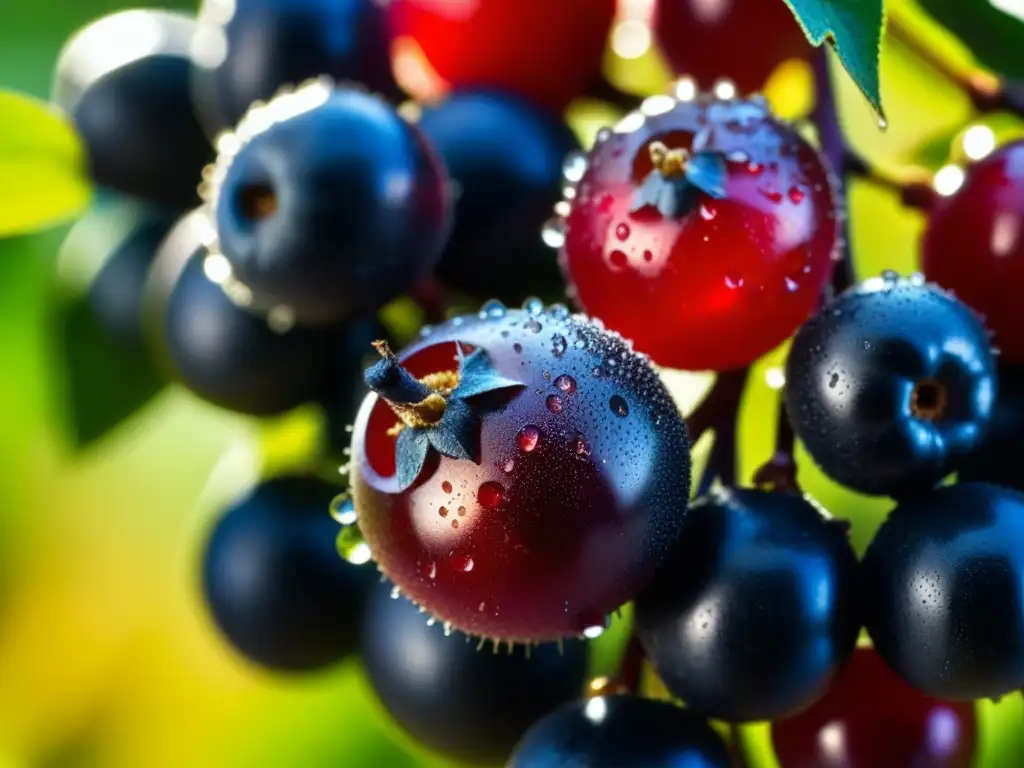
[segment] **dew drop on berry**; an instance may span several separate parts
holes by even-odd
[[[555,414],[561,413],[564,409],[564,402],[561,397],[553,393],[546,398],[546,405],[549,411]]]
[[[433,334],[434,330],[434,326],[430,325],[425,325],[420,328],[419,334],[419,338],[426,338]]]
[[[796,292],[799,288],[799,283],[795,280],[788,276],[784,278],[784,282],[786,290],[791,293]]]
[[[616,237],[621,241],[625,242],[629,237],[631,233],[629,225],[624,222],[617,224],[615,231]]]
[[[441,506],[439,509],[439,516],[443,518],[447,516],[449,511],[446,506]]]
[[[505,488],[500,483],[493,481],[486,481],[478,489],[477,496],[477,500],[482,507],[489,509],[495,508],[501,504]],[[453,521],[454,525],[458,521]]]
[[[699,207],[699,214],[702,219],[706,221],[711,221],[717,216],[717,210],[712,206],[707,203],[702,203]]]
[[[628,405],[624,398],[618,395],[614,395],[610,398],[609,405],[614,414],[620,417],[625,417],[628,415],[629,411]]]
[[[420,565],[420,569],[422,576],[431,580],[435,580],[437,573],[437,568],[436,563],[432,561],[429,561]]]
[[[531,319],[524,323],[524,329],[533,333],[540,333],[543,328],[542,324],[532,317]]]
[[[451,522],[451,528],[454,529],[458,529],[459,525],[459,521],[453,519]]]
[[[570,314],[568,307],[565,304],[557,303],[552,305],[548,309],[548,314],[556,320],[565,320],[569,318]]]
[[[353,524],[344,527],[339,531],[336,542],[337,549],[342,558],[354,565],[363,565],[371,560],[372,554],[369,546],[365,541],[358,526]]]
[[[515,467],[515,461],[513,457],[509,457],[504,463],[502,467],[503,471],[507,474],[512,473]]]
[[[576,389],[576,383],[574,378],[566,374],[562,374],[555,379],[554,385],[563,392],[570,395],[574,393]]]
[[[730,274],[725,274],[724,281],[727,287],[731,289],[737,289],[742,287],[744,283],[742,276]]]
[[[592,375],[596,378],[602,378],[602,370],[599,366],[595,366],[591,371]]]
[[[396,600],[401,597],[401,592],[398,586],[393,586],[390,595],[391,599]]]
[[[584,457],[589,457],[592,451],[591,447],[587,441],[581,436],[577,435],[574,441],[574,449],[577,456]]]
[[[804,200],[806,196],[805,192],[796,186],[793,186],[789,189],[788,196],[791,202],[795,204],[800,204]]]
[[[506,307],[500,300],[489,300],[480,308],[479,317],[482,319],[499,319],[505,316],[506,312]]]
[[[617,269],[624,269],[628,264],[628,258],[625,253],[619,250],[613,250],[609,255],[610,264]]]
[[[465,555],[459,555],[452,558],[450,562],[454,570],[464,572],[471,572],[475,564],[471,556]]]
[[[565,353],[567,349],[567,342],[564,336],[556,334],[551,337],[552,347],[552,354],[557,358],[561,358]]]
[[[523,348],[521,344],[517,343],[513,343],[513,349],[518,355],[518,353],[522,353]]]
[[[460,517],[464,517],[466,513],[466,507],[464,506],[459,506],[457,512]]]
[[[648,250],[644,250],[642,256],[644,261],[648,263],[652,261],[654,257],[652,251]]]
[[[446,480],[441,483],[442,490],[446,493],[452,493],[453,487],[449,481]]]
[[[562,175],[564,180],[571,183],[579,182],[585,174],[588,166],[587,156],[581,151],[577,150],[568,154],[565,158],[562,168]]]
[[[565,223],[563,218],[559,216],[555,216],[548,220],[544,226],[541,233],[543,242],[550,247],[555,249],[560,248],[564,245],[566,237],[565,230]]]
[[[543,311],[544,307],[543,302],[538,297],[529,297],[522,303],[522,309],[532,316],[540,315]]]
[[[349,493],[343,493],[334,497],[330,503],[329,507],[329,511],[332,517],[340,524],[345,526],[349,526],[355,523],[357,519],[353,502]]]

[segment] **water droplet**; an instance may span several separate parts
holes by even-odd
[[[879,117],[878,121],[878,125],[879,129],[884,131],[888,128],[888,124],[887,120],[883,117]]]
[[[608,127],[602,127],[597,133],[595,137],[595,143],[601,143],[608,140],[613,134],[612,130]]]
[[[458,529],[459,527],[459,521],[454,519],[451,522],[451,528],[454,529]]]
[[[717,210],[713,207],[706,203],[701,203],[699,207],[699,214],[702,219],[708,221],[713,220],[717,214]]]
[[[340,524],[346,526],[350,526],[356,522],[357,517],[351,496],[347,493],[343,493],[334,497],[330,503],[329,507],[329,511],[332,517]]]
[[[884,270],[881,274],[882,280],[887,284],[896,284],[900,282],[900,277],[899,273],[893,270]]]
[[[532,318],[525,323],[524,324],[524,329],[533,333],[540,333],[544,326],[534,318]]]
[[[601,636],[605,632],[605,627],[601,625],[592,625],[583,629],[582,633],[585,638],[590,639],[595,639]]]
[[[609,406],[614,414],[620,417],[626,417],[629,412],[628,403],[619,395],[613,395],[609,401]]]
[[[747,171],[752,175],[759,175],[763,172],[764,168],[763,164],[753,161],[751,161],[747,166]]]
[[[487,608],[487,603],[483,601],[481,601],[478,606],[478,611],[481,612],[485,612]]]
[[[513,344],[513,350],[517,353],[522,353],[523,349],[522,345],[518,342]]]
[[[615,234],[618,239],[623,242],[627,240],[631,233],[629,225],[624,222],[617,224],[615,231]]]
[[[574,442],[574,449],[576,454],[581,457],[589,457],[591,454],[591,448],[587,441],[581,436],[577,435]]]
[[[372,554],[369,546],[365,541],[357,525],[349,525],[344,527],[339,531],[336,541],[337,549],[342,558],[354,565],[362,565],[372,560]]]
[[[467,511],[465,506],[460,506],[457,511],[457,512],[460,517],[464,517],[466,515],[466,511]]]
[[[393,585],[390,595],[392,599],[400,599],[401,593],[399,587]]]
[[[505,316],[506,312],[506,308],[504,304],[498,300],[493,299],[486,302],[480,309],[479,316],[482,319],[499,319]]]
[[[731,274],[726,274],[724,280],[727,287],[731,289],[736,289],[741,288],[744,284],[744,280],[742,276]]]
[[[449,511],[446,506],[440,506],[439,511],[439,516],[443,518],[447,517]]]
[[[434,326],[430,325],[425,325],[420,328],[419,334],[419,338],[425,338],[433,334],[434,330]]]
[[[622,269],[628,266],[628,258],[626,254],[619,250],[613,250],[609,255],[610,265],[618,269]]]
[[[800,204],[805,199],[806,195],[803,190],[796,186],[792,186],[788,192],[788,196],[791,202],[795,204]]]
[[[513,457],[509,457],[504,463],[502,468],[505,473],[510,473],[514,471],[515,465],[515,461]]]
[[[795,280],[789,277],[785,277],[784,282],[786,290],[791,293],[795,292],[800,289],[799,283]]]
[[[592,375],[596,378],[602,378],[602,370],[599,366],[595,366],[592,370]]]
[[[420,565],[420,573],[426,578],[433,580],[436,578],[437,572],[437,568],[436,563],[432,561],[429,561]]]
[[[564,219],[558,216],[554,216],[543,225],[541,236],[544,243],[552,248],[561,248],[564,244],[566,239],[565,234],[566,229]]]
[[[449,481],[446,480],[441,483],[442,490],[446,493],[452,493],[453,487]]]
[[[555,387],[567,394],[573,394],[576,389],[576,383],[574,378],[566,374],[562,374],[555,379],[554,383]]]
[[[551,379],[551,374],[549,371],[545,370],[542,373],[543,378],[548,381],[552,380]]]
[[[531,452],[537,447],[540,436],[540,431],[536,426],[530,425],[525,425],[517,435],[516,440],[520,450],[527,453]]]
[[[453,631],[452,625],[446,621],[443,625],[443,632],[445,637],[450,637]]]
[[[556,334],[551,337],[552,347],[552,353],[556,358],[560,358],[565,354],[567,347],[567,342],[564,336]]]
[[[557,395],[553,394],[546,397],[546,405],[549,411],[555,414],[561,413],[564,409],[564,401]]]
[[[538,297],[529,297],[522,303],[522,309],[532,316],[540,315],[543,311],[544,307],[543,302]]]
[[[500,483],[493,481],[486,481],[478,488],[477,499],[480,505],[485,508],[491,509],[500,505],[502,501],[505,488]]]
[[[588,165],[587,156],[582,151],[576,150],[568,154],[565,159],[562,168],[562,175],[565,180],[571,183],[579,182],[583,177],[586,172]]]
[[[457,571],[468,572],[472,571],[475,564],[472,558],[467,555],[459,555],[452,558],[451,561],[452,567]]]
[[[644,250],[642,255],[644,262],[651,262],[654,257],[653,253],[649,250]]]

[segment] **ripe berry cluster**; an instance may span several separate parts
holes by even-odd
[[[321,405],[334,424],[327,453],[344,445],[348,486],[315,470],[267,479],[218,518],[204,550],[203,585],[212,618],[240,653],[271,670],[313,670],[358,652],[377,696],[402,728],[429,748],[462,759],[517,767],[727,766],[743,759],[709,722],[770,721],[779,766],[969,766],[973,760],[974,702],[1024,687],[1024,483],[1019,472],[1024,403],[1024,340],[1012,302],[1024,280],[1024,178],[1016,170],[1024,145],[1009,145],[971,169],[960,192],[934,205],[923,241],[923,276],[888,273],[850,286],[841,181],[813,137],[776,117],[763,97],[701,91],[691,79],[644,101],[582,151],[560,112],[600,80],[601,57],[616,13],[613,0],[491,0],[478,4],[417,0],[205,0],[198,18],[140,10],[103,18],[78,34],[62,53],[55,96],[85,139],[95,179],[126,212],[102,242],[106,261],[90,293],[95,319],[124,344],[145,351],[204,401],[256,417],[311,403]],[[671,66],[702,81],[727,73],[746,91],[760,87],[774,66],[812,53],[782,2],[659,0],[651,23]],[[734,425],[749,365],[790,338],[778,454],[746,485],[735,478]],[[848,527],[799,490],[792,450],[797,438],[824,474],[856,493],[892,497],[896,505],[861,559],[851,546]],[[587,685],[589,644],[625,603],[634,604],[633,633],[617,677]],[[718,372],[710,397],[684,421],[657,367]],[[410,296],[432,322],[410,340],[384,322],[388,303]],[[706,431],[716,432],[708,470],[692,484],[690,446]],[[144,31],[160,44],[134,57],[110,57],[111,47]],[[672,702],[642,697],[638,682],[644,662],[655,669]],[[487,300],[476,314],[452,311],[462,295]],[[738,64],[728,49],[739,40],[752,52]],[[856,646],[865,627],[873,648]]]

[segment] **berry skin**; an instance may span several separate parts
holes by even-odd
[[[396,722],[419,743],[451,757],[476,763],[495,764],[504,761],[521,736],[533,722],[564,702],[575,699],[584,688],[587,665],[587,644],[576,640],[565,644],[562,650],[555,644],[509,650],[480,648],[476,640],[447,633],[440,624],[430,621],[411,601],[395,596],[389,583],[381,582],[368,600],[362,635],[362,659],[374,691]]]
[[[194,116],[189,91],[190,67],[188,51],[196,24],[189,16],[157,10],[130,10],[106,16],[88,25],[70,39],[60,54],[54,86],[54,101],[69,114],[86,146],[93,180],[101,186],[180,209],[196,205],[202,169],[215,154]],[[160,43],[145,50],[132,43],[141,38]]]
[[[351,453],[354,498],[360,526],[381,570],[411,598],[437,618],[471,634],[505,640],[542,641],[600,631],[608,614],[633,597],[646,583],[676,537],[688,499],[690,473],[689,446],[683,422],[656,372],[619,337],[557,305],[543,312],[540,302],[528,302],[526,311],[487,305],[479,317],[456,318],[433,330],[401,355],[402,364],[414,377],[461,369],[461,381],[470,381],[468,362],[456,363],[456,341],[480,354],[487,393],[459,400],[452,394],[430,445],[423,443],[422,467],[409,481],[396,457],[418,431],[396,438],[386,434],[399,420],[383,397],[368,396],[355,423]],[[407,376],[402,386],[413,391],[424,385]]]
[[[311,325],[341,324],[357,315],[375,311],[434,268],[449,231],[449,202],[444,169],[421,135],[382,100],[359,91],[332,87],[325,81],[313,81],[293,92],[283,93],[267,105],[255,107],[240,124],[218,158],[209,191],[219,248],[232,268],[231,281],[243,283],[255,310],[268,311],[284,306],[300,323]]]
[[[987,326],[995,335],[994,343],[1004,360],[1011,363],[1024,363],[1024,326],[1020,322],[1019,296],[1024,289],[1024,241],[1018,235],[1016,223],[1024,213],[1024,175],[1020,170],[1024,157],[1024,140],[1006,145],[968,169],[964,183],[954,195],[939,200],[930,214],[922,245],[924,273],[928,278],[956,294],[959,299],[983,315]]]
[[[825,165],[816,151],[789,126],[776,120],[762,101],[720,101],[705,97],[683,102],[662,96],[654,97],[610,131],[604,132],[591,152],[564,224],[563,267],[584,309],[635,343],[661,365],[688,370],[726,370],[746,365],[780,344],[811,314],[830,275],[837,238],[836,204]],[[666,159],[691,170],[698,155],[718,163],[721,185],[717,197],[697,189],[686,189],[677,209],[665,213],[638,200],[658,163],[670,183],[679,180]],[[670,151],[659,162],[651,153],[659,146]],[[687,159],[674,150],[693,150]]]
[[[972,768],[976,729],[974,705],[948,703],[921,694],[897,676],[872,648],[858,648],[825,696],[806,711],[772,724],[772,739],[779,768]]]
[[[958,466],[958,480],[962,482],[973,481],[986,482],[1024,491],[1024,474],[1020,469],[1024,464],[1024,368],[1000,362],[998,369],[998,394],[989,429],[979,448],[973,453],[962,458]]]
[[[951,296],[917,278],[904,279],[888,274],[868,281],[838,297],[801,328],[793,342],[786,367],[786,405],[793,429],[820,468],[836,481],[853,490],[872,495],[897,495],[932,486],[955,469],[958,461],[979,446],[991,418],[996,391],[995,367],[986,331],[969,309]]]
[[[507,768],[553,768],[557,766],[577,766],[581,768],[663,768],[670,766],[693,768],[728,768],[732,765],[724,742],[703,719],[672,704],[628,695],[588,698],[564,705],[541,720],[528,731],[509,760]]]
[[[856,559],[842,527],[827,519],[799,495],[730,488],[695,502],[687,513],[676,547],[654,580],[636,599],[636,633],[668,689],[692,710],[706,716],[736,722],[774,719],[798,710],[821,695],[854,648],[859,627],[856,605]]]
[[[557,4],[541,0],[494,0],[452,3],[447,0],[391,0],[386,9],[394,41],[395,71],[402,85],[419,100],[432,100],[448,90],[487,89],[504,90],[559,111],[582,92],[600,72],[607,39],[616,11],[616,0],[561,0]],[[545,56],[532,55],[533,51],[545,51]],[[402,77],[405,70],[410,70],[414,76]]]
[[[657,0],[652,27],[660,49],[677,75],[692,77],[706,88],[723,76],[733,82],[741,93],[757,91],[762,87],[775,67],[788,59],[808,59],[812,50],[792,13],[784,4],[751,0],[726,0],[710,3],[699,0]]]
[[[339,81],[355,81],[376,92],[394,92],[385,28],[384,12],[374,0],[204,0],[199,12],[200,27],[193,53],[194,73],[193,86],[197,107],[211,137],[235,125],[254,102],[270,100],[282,86],[295,85],[325,74]]]
[[[205,599],[216,624],[241,654],[266,668],[283,671],[314,670],[335,662],[357,650],[361,609],[377,575],[373,568],[352,565],[340,557],[334,544],[339,528],[327,511],[339,488],[316,478],[287,475],[263,483],[250,494],[232,506],[214,526],[204,552],[202,574]]]
[[[564,282],[552,252],[541,240],[541,228],[561,195],[563,161],[569,153],[579,149],[577,140],[559,116],[510,96],[486,92],[457,93],[438,106],[425,108],[418,125],[446,164],[450,176],[460,187],[452,235],[436,274],[451,287],[482,299],[494,298],[517,303],[534,294],[553,301],[564,297]]]
[[[860,565],[866,626],[880,655],[906,681],[929,696],[957,702],[998,697],[1024,686],[1024,598],[1021,591],[1024,574],[1024,495],[989,484],[965,483],[914,496],[900,503],[876,534]]]

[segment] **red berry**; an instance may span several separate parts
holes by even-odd
[[[835,197],[823,159],[792,127],[774,118],[761,99],[720,101],[705,97],[683,102],[662,95],[651,99],[612,130],[603,132],[591,152],[564,223],[563,265],[583,308],[628,338],[661,365],[690,370],[725,370],[746,365],[781,343],[811,314],[831,273],[838,235]],[[638,195],[647,195],[655,162],[652,145],[670,150],[661,162],[677,208],[667,212],[650,204],[638,208]],[[717,166],[717,197],[687,184],[697,158]],[[579,178],[581,168],[569,164],[566,176]],[[678,151],[692,150],[689,159]]]
[[[419,99],[434,99],[449,89],[486,88],[505,90],[559,110],[582,92],[600,71],[608,36],[616,11],[616,0],[416,0],[392,0],[386,9],[394,38],[396,74],[404,87]],[[419,57],[424,57],[429,66],[424,66]]]
[[[894,673],[873,649],[861,648],[856,651],[845,669],[824,698],[800,714],[772,724],[772,738],[780,768],[968,768],[972,765],[975,739],[975,719],[973,703],[946,703],[918,692]]]
[[[706,86],[723,77],[733,81],[741,92],[752,92],[761,88],[774,68],[788,59],[807,59],[812,50],[794,17],[784,3],[757,0],[659,0],[654,8],[653,29],[661,51],[677,74],[691,77]]]
[[[481,317],[457,318],[431,332],[401,355],[401,367],[412,376],[385,382],[393,390],[418,387],[415,378],[466,367],[475,354],[482,351],[501,387],[465,400],[478,422],[472,431],[471,458],[455,458],[431,447],[413,483],[403,491],[395,453],[409,426],[396,438],[387,433],[399,420],[383,396],[369,395],[354,425],[351,475],[359,526],[381,570],[409,597],[437,618],[471,634],[511,640],[551,640],[603,627],[607,615],[632,598],[647,582],[677,534],[688,499],[690,464],[685,426],[656,372],[618,336],[560,306],[543,311],[537,302],[520,311],[493,305]],[[441,424],[457,401],[458,388],[450,396]],[[456,340],[467,357],[456,363]]]
[[[931,212],[923,240],[923,270],[929,279],[954,292],[958,298],[985,317],[986,325],[995,335],[994,342],[1005,362],[1024,363],[1024,325],[1020,321],[1020,297],[1024,286],[1024,140],[1006,146],[969,168],[964,183],[953,196],[940,199]]]

